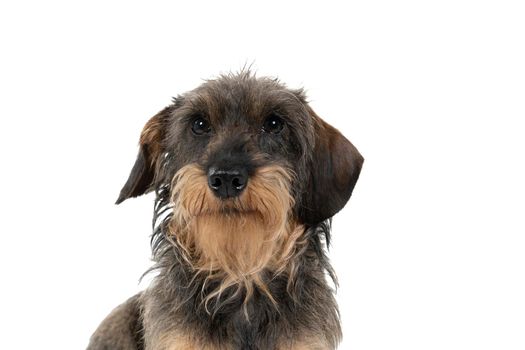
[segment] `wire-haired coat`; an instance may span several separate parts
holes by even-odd
[[[204,350],[335,349],[342,337],[337,306],[325,276],[336,278],[324,251],[330,239],[330,220],[348,201],[359,175],[363,159],[355,147],[339,132],[316,115],[307,103],[303,91],[289,89],[275,79],[258,78],[247,71],[209,80],[194,90],[175,98],[172,104],[149,120],[142,131],[138,158],[116,203],[152,191],[156,193],[152,247],[157,275],[150,287],[117,308],[104,320],[92,337],[88,349]]]

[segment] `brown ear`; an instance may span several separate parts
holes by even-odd
[[[171,107],[167,107],[151,118],[145,125],[141,134],[139,145],[140,147],[138,155],[127,181],[121,191],[116,203],[119,204],[129,198],[136,197],[146,193],[152,190],[154,182],[157,164],[163,151],[162,142],[164,135],[166,123],[171,111]]]
[[[321,119],[308,107],[316,126],[316,138],[311,167],[310,179],[305,194],[301,216],[304,223],[309,224],[317,224],[333,216],[344,207],[351,195],[359,176],[364,159],[356,148],[336,129]]]

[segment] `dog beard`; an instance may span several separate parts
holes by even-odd
[[[288,262],[295,253],[297,241],[303,232],[303,228],[292,217],[293,198],[290,192],[290,187],[293,175],[283,167],[275,165],[259,167],[250,178],[246,187],[239,197],[223,200],[217,199],[208,187],[206,173],[197,165],[187,165],[178,171],[173,180],[172,191],[173,216],[170,225],[170,231],[179,246],[183,250],[185,258],[197,272],[206,275],[207,280],[221,279],[220,287],[207,297],[220,296],[223,291],[232,286],[245,287],[247,300],[252,293],[254,284],[272,299],[260,273],[266,270],[279,274],[289,267]]]

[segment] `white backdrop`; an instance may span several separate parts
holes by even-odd
[[[149,241],[152,195],[113,206],[134,161],[139,133],[147,119],[170,102],[170,97],[196,87],[204,79],[252,63],[259,75],[278,76],[291,87],[305,86],[316,112],[347,135],[367,159],[350,204],[334,219],[333,246],[330,255],[341,282],[338,294],[344,329],[343,349],[525,349],[525,166],[524,162],[525,74],[525,10],[521,1],[384,1],[376,0],[320,3],[263,1],[168,2],[50,1],[1,1],[0,6],[0,140],[1,164],[0,257],[1,281],[0,316],[2,349],[83,349],[100,320],[115,306],[148,284],[137,280],[149,266]]]

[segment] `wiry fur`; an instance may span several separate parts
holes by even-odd
[[[129,303],[116,310],[108,319],[123,319],[119,329],[132,329],[133,341],[120,339],[131,332],[108,331],[107,320],[95,333],[88,349],[143,349],[150,350],[213,349],[250,350],[273,349],[335,349],[341,337],[338,312],[332,290],[326,281],[326,274],[336,279],[325,253],[330,237],[330,219],[348,200],[359,174],[362,158],[353,145],[336,130],[318,117],[307,104],[301,90],[288,90],[276,80],[256,77],[247,72],[236,75],[223,76],[175,99],[174,104],[161,111],[147,123],[141,136],[141,146],[137,160],[117,202],[155,190],[156,196],[152,247],[157,275],[149,288]],[[239,197],[221,200],[214,196],[207,184],[206,169],[217,164],[241,164],[249,173],[248,185]],[[267,116],[278,114],[287,125],[279,135],[266,134],[259,129]],[[197,137],[187,130],[196,116],[206,116],[214,131],[206,137]],[[135,348],[118,345],[133,343]]]
[[[240,197],[227,201],[218,200],[209,188],[205,173],[196,165],[187,165],[177,172],[174,178],[172,190],[173,214],[169,227],[170,233],[180,248],[186,261],[195,269],[195,273],[204,276],[207,281],[220,280],[219,288],[206,296],[206,308],[210,301],[216,299],[216,309],[221,305],[218,301],[222,293],[229,287],[236,287],[238,292],[245,290],[246,301],[253,295],[254,286],[258,287],[270,300],[274,301],[272,296],[260,275],[266,268],[278,275],[288,267],[296,247],[296,243],[305,229],[292,218],[293,199],[289,191],[291,179],[289,172],[278,166],[268,166],[259,168],[251,178],[247,188]]]

